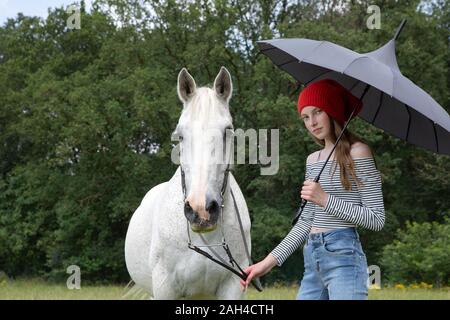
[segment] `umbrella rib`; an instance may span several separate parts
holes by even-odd
[[[263,49],[260,49],[261,52],[263,52],[271,50],[278,49],[278,48],[271,45],[271,47]]]
[[[345,73],[348,68],[355,62],[362,59],[367,58],[365,59],[370,59],[369,57],[361,54],[357,54],[360,55],[354,59],[348,64],[347,65],[342,71],[341,73],[347,74]]]
[[[371,124],[374,124],[376,117],[377,117],[380,110],[382,104],[383,96],[384,92],[380,91],[381,95],[380,93],[380,98],[376,113],[371,122]]]
[[[429,119],[433,127],[434,134],[435,138],[436,146],[436,153],[439,153],[439,146],[437,134],[435,123],[433,120]]]
[[[408,123],[407,130],[406,134],[405,141],[408,141],[409,134],[411,122],[411,115],[409,107],[405,104],[404,105],[408,114]]]
[[[351,91],[361,82],[360,80],[356,80],[355,84],[351,86],[352,87],[348,90]]]
[[[328,73],[334,71],[332,70],[328,70],[322,73],[310,80],[305,83],[305,87],[307,85],[318,78]]]
[[[291,60],[284,63],[278,65],[279,69],[280,68],[285,65],[293,62],[299,62],[299,60],[297,59],[293,59],[295,60]]]

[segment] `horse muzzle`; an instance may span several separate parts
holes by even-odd
[[[213,231],[217,228],[217,224],[220,213],[220,208],[219,204],[215,201],[211,201],[206,208],[209,214],[209,218],[207,219],[201,218],[198,212],[194,211],[187,201],[185,204],[184,209],[184,213],[190,225],[192,232],[205,233]]]

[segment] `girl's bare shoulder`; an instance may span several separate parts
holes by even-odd
[[[307,164],[310,164],[315,163],[319,154],[320,150],[319,150],[317,151],[316,151],[310,154],[307,158]]]
[[[358,158],[373,158],[373,155],[369,146],[368,145],[361,142],[356,142],[351,145],[351,147],[350,154],[353,159]]]

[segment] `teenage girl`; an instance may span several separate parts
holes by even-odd
[[[306,166],[306,178],[301,189],[300,197],[308,201],[299,220],[279,245],[270,252],[265,259],[244,269],[248,276],[246,281],[241,280],[242,289],[246,288],[253,278],[262,276],[267,273],[275,266],[281,266],[288,257],[299,247],[304,244],[303,250],[304,258],[304,273],[296,299],[367,299],[368,293],[367,282],[368,278],[367,263],[356,229],[357,226],[376,231],[380,230],[384,227],[385,216],[380,173],[377,168],[370,148],[352,133],[346,130],[321,175],[319,183],[313,182],[332,149],[335,142],[352,111],[358,104],[359,100],[334,80],[327,79],[312,83],[301,92],[298,102],[298,112],[313,140],[324,148],[308,156]],[[362,109],[360,104],[353,116]]]

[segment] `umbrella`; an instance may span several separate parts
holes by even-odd
[[[378,49],[371,52],[361,54],[330,42],[305,39],[283,39],[263,40],[257,42],[261,53],[267,56],[281,69],[287,72],[304,85],[317,80],[328,78],[338,82],[362,100],[363,108],[358,115],[365,120],[391,134],[412,144],[417,145],[437,153],[450,155],[450,116],[431,96],[403,75],[399,69],[395,53],[395,43],[406,22],[404,19],[398,28],[394,38]],[[322,168],[321,173],[352,117],[353,113],[351,114]],[[306,200],[302,200],[302,204],[293,223],[297,220],[303,208],[306,204]],[[320,173],[315,181],[319,181]]]

